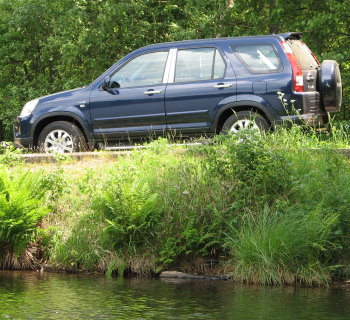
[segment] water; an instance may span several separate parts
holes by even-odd
[[[257,320],[261,319],[306,320],[313,319],[317,320],[328,319],[336,320],[345,319],[350,319],[350,289],[320,288],[315,289],[307,288],[277,287],[273,288],[238,285],[228,281],[169,281],[146,279],[112,279],[101,276],[56,274],[29,272],[8,272],[0,271],[0,319],[126,319],[130,320],[155,319],[159,320],[168,319],[213,319],[217,320],[226,319],[248,319]]]

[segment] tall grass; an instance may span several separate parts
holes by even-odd
[[[296,207],[289,208],[285,212],[273,211],[266,206],[261,212],[247,214],[240,228],[231,230],[227,239],[227,245],[231,248],[233,257],[234,274],[237,279],[253,283],[272,284],[286,284],[305,283],[310,285],[328,283],[330,274],[330,268],[323,256],[328,250],[332,250],[332,244],[329,240],[332,230],[338,223],[338,215],[330,213],[322,214],[317,210],[310,212],[303,212],[302,208]]]

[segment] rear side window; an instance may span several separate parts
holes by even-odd
[[[311,51],[307,46],[307,45],[299,40],[289,40],[288,43],[290,46],[292,50],[294,55],[297,59],[303,71],[304,70],[308,70],[317,68],[319,64],[313,55]]]
[[[194,49],[184,49],[178,50],[175,73],[175,82],[179,82],[198,81],[204,80],[219,79],[224,77],[225,71],[226,66],[220,54],[217,49],[213,48],[196,48]]]
[[[260,44],[256,45],[249,45],[235,46],[231,46],[231,48],[243,65],[247,68],[249,72],[254,73],[262,74],[279,72],[283,70],[283,67],[280,59],[274,46],[269,44]]]

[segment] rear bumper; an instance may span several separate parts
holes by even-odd
[[[294,100],[292,106],[288,106],[286,110],[286,114],[278,117],[276,124],[286,125],[291,124],[295,124],[304,125],[317,128],[323,128],[327,125],[329,121],[327,112],[321,107],[320,96],[319,91],[312,91],[308,92],[294,92],[293,96]],[[294,102],[296,107],[294,109]]]
[[[288,125],[295,124],[304,125],[317,128],[325,128],[328,123],[328,115],[325,113],[304,113],[306,114],[281,116],[274,124],[278,126],[283,125]]]

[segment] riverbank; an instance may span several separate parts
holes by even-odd
[[[38,165],[7,161],[0,174],[1,202],[0,269],[33,269],[96,272],[111,274],[156,275],[165,270],[174,270],[196,275],[217,276],[225,275],[237,281],[262,284],[290,284],[323,285],[349,276],[350,184],[350,163],[346,157],[330,149],[332,147],[346,147],[346,139],[327,139],[295,129],[261,136],[251,135],[236,137],[221,136],[211,143],[193,147],[168,148],[166,140],[155,141],[145,150],[137,150],[117,158],[79,162],[62,159],[56,164]],[[309,148],[320,148],[317,152]]]

